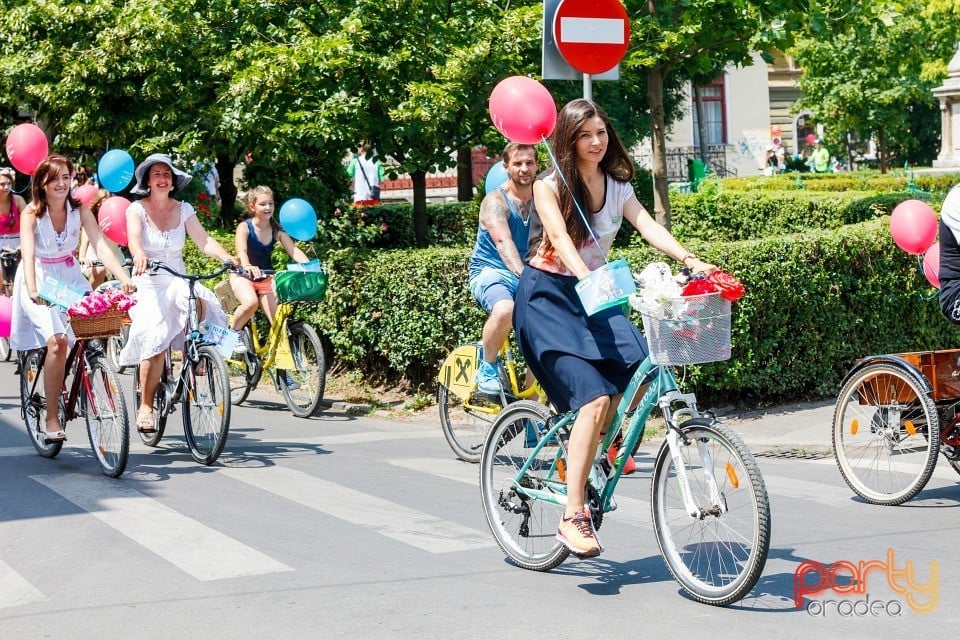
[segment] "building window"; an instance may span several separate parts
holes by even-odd
[[[702,106],[706,127],[707,145],[713,145],[726,144],[727,133],[725,107],[724,75],[722,74],[710,84],[700,86]],[[700,133],[695,100],[695,96],[691,96],[691,102],[693,113],[693,137],[695,146],[700,146]]]

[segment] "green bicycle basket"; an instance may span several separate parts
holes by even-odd
[[[315,272],[293,271],[281,271],[275,274],[274,282],[278,300],[282,302],[301,301],[308,301],[319,302],[324,299],[328,280],[327,274],[321,271]]]

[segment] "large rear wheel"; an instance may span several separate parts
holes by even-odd
[[[483,446],[490,428],[502,408],[499,399],[480,397],[472,398],[469,402],[465,402],[440,383],[438,393],[439,415],[443,434],[454,453],[461,459],[467,462],[476,463],[480,462]]]
[[[556,496],[559,501],[565,501],[565,451],[562,444],[543,447],[524,472],[520,473],[534,449],[537,440],[529,434],[544,432],[551,413],[546,406],[530,401],[518,401],[503,409],[489,430],[481,455],[480,484],[484,512],[489,526],[498,544],[512,562],[523,568],[540,571],[547,571],[559,565],[569,554],[568,549],[556,539],[557,528],[564,513],[564,506],[548,500],[531,498],[524,490],[539,490]]]
[[[152,406],[153,410],[155,432],[145,432],[137,430],[140,440],[147,446],[156,447],[162,439],[167,421],[168,412],[166,393],[166,381],[163,375],[155,392]],[[139,409],[142,394],[140,386],[140,366],[136,365],[134,372],[134,387],[135,411]]]
[[[183,405],[183,421],[186,440],[192,456],[198,463],[210,465],[220,456],[228,436],[231,412],[230,391],[226,364],[220,352],[215,347],[205,346],[199,349],[197,362],[184,363],[190,369],[187,373],[187,386],[182,399]]]
[[[916,496],[928,481],[935,467],[940,446],[939,419],[934,403],[915,378],[901,367],[888,362],[879,362],[868,365],[850,377],[841,389],[834,414],[833,445],[838,467],[845,481],[855,493],[868,502],[881,505],[898,505]]]
[[[245,353],[234,353],[231,357],[226,359],[230,389],[230,397],[232,404],[239,405],[246,399],[259,380],[260,361],[254,349],[249,322],[240,333],[240,342],[245,348]]]
[[[46,352],[44,348],[19,353],[21,372],[20,378],[21,410],[30,441],[40,456],[47,458],[53,458],[57,456],[63,447],[63,441],[49,442],[45,435],[46,406],[45,391],[42,367]],[[65,413],[61,405],[60,409],[60,423],[62,427],[65,422]]]

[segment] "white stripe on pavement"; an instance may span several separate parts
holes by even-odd
[[[390,459],[384,461],[401,468],[479,487],[479,465],[465,463],[449,458],[407,458],[403,459]],[[618,493],[613,496],[618,506],[614,517],[619,521],[647,529],[652,529],[650,503],[645,500],[630,497]],[[618,490],[622,491],[627,488],[622,482],[618,486]],[[644,484],[645,491],[649,485]]]
[[[117,481],[103,477],[78,474],[29,476],[34,480],[49,488],[140,545],[199,580],[205,581],[294,570],[288,566],[215,530],[208,527]]]
[[[47,597],[6,564],[0,560],[0,609],[20,606],[46,600]]]
[[[563,43],[604,44],[615,44],[619,45],[624,43],[624,21],[620,19],[571,17],[561,17],[559,41]]]
[[[277,467],[266,467],[257,469],[221,469],[220,473],[250,485],[350,523],[368,527],[380,534],[429,552],[440,553],[463,551],[494,546],[494,541],[490,535],[395,503],[294,470]]]
[[[258,448],[282,446],[289,447],[295,447],[299,445],[315,446],[349,444],[360,444],[370,442],[407,439],[423,439],[440,437],[439,429],[435,430],[424,430],[414,431],[383,431],[363,432],[302,438],[294,438],[283,440],[265,440],[257,442],[230,442],[230,450],[246,450]]]

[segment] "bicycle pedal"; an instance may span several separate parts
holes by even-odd
[[[613,496],[610,496],[608,503],[608,507],[605,512],[611,512],[617,510],[618,506],[617,502]]]

